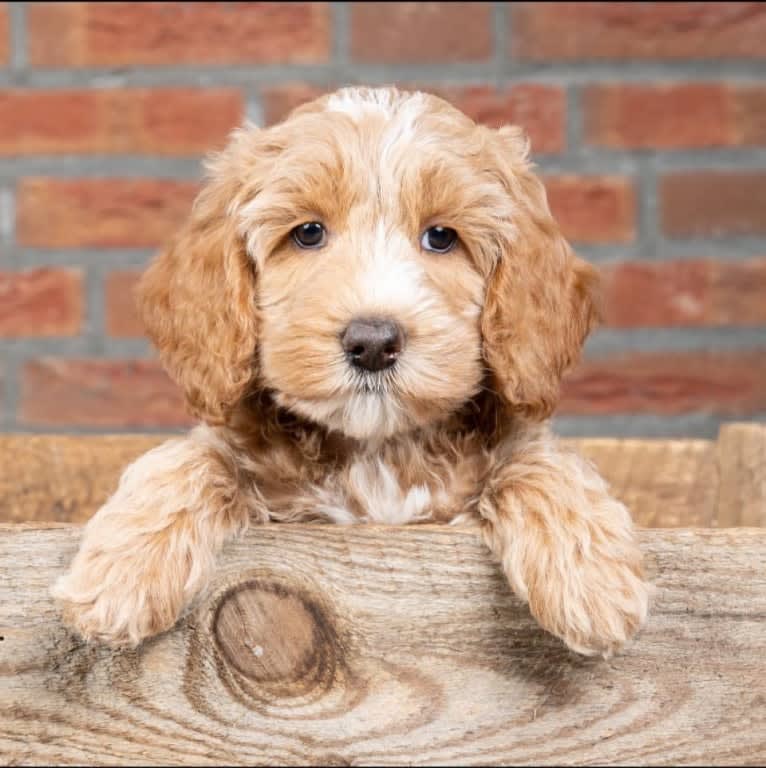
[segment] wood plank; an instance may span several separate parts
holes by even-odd
[[[691,439],[680,440],[638,439],[591,439],[566,441],[594,463],[610,486],[611,492],[627,506],[637,524],[646,527],[683,527],[710,526],[713,520],[718,490],[718,473],[716,467],[716,444],[711,441]]]
[[[399,528],[282,525],[252,529],[246,537],[227,546],[210,589],[175,629],[132,652],[85,646],[64,629],[46,590],[75,552],[79,529],[0,528],[0,756],[9,764],[379,764],[755,764],[766,761],[766,529],[642,531],[642,541],[658,591],[649,622],[629,649],[611,661],[581,660],[540,629],[510,592],[474,530],[431,526]]]
[[[116,487],[121,472],[135,458],[166,439],[170,435],[108,435],[102,436],[0,435],[0,521],[13,522],[28,520],[84,523],[104,502]],[[562,441],[576,448],[594,462],[612,488],[612,492],[628,506],[637,524],[649,527],[674,527],[709,526],[714,516],[718,489],[715,443],[702,440],[572,439]]]
[[[720,476],[720,484],[714,524],[720,527],[739,526],[766,526],[766,424],[729,424],[721,427],[717,448],[717,460]]]
[[[83,436],[48,435],[15,435],[0,435],[0,521],[8,522],[27,521],[41,521],[81,523],[87,521],[115,490],[120,474],[129,463],[168,437],[164,435],[105,435]]]

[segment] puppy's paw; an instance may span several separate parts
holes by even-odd
[[[135,647],[144,639],[169,629],[174,625],[184,605],[184,589],[185,575],[177,572],[177,565],[147,548],[141,552],[106,551],[90,548],[86,545],[78,555],[70,571],[55,583],[51,591],[53,596],[62,603],[64,622],[85,640],[100,642],[114,647],[127,646]]]
[[[645,622],[653,589],[642,577],[638,555],[630,560],[605,558],[593,559],[574,566],[568,573],[556,580],[552,580],[529,601],[532,612],[544,628],[561,638],[572,650],[587,656],[599,655],[608,658],[620,651]]]

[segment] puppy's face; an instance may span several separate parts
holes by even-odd
[[[277,402],[300,415],[358,438],[380,437],[428,423],[453,411],[477,392],[483,375],[480,320],[487,276],[474,255],[471,222],[465,217],[465,189],[474,174],[464,155],[468,148],[458,126],[429,111],[426,99],[414,97],[400,105],[337,96],[326,101],[323,111],[298,118],[296,129],[310,133],[310,140],[290,139],[266,184],[269,192],[240,208],[241,226],[257,265],[261,374],[264,385],[274,391]],[[277,241],[260,242],[263,231],[273,232]]]
[[[280,405],[305,418],[359,439],[380,438],[443,420],[487,385],[512,409],[548,415],[562,369],[576,353],[589,326],[591,272],[565,247],[550,217],[540,183],[527,171],[525,144],[516,131],[495,132],[479,126],[438,98],[388,90],[347,89],[298,109],[285,123],[265,131],[241,131],[213,166],[213,180],[199,198],[186,233],[149,269],[140,294],[147,328],[201,416],[222,415],[253,388],[266,388]],[[212,358],[198,355],[191,366],[195,345],[211,347]],[[195,299],[188,281],[207,281]]]

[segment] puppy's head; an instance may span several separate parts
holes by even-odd
[[[492,130],[478,125],[439,98],[387,89],[344,89],[297,109],[285,122],[263,131],[250,127],[236,133],[225,150],[210,163],[208,179],[183,230],[147,270],[139,288],[139,303],[146,328],[170,373],[181,383],[194,414],[211,423],[225,421],[245,396],[265,389],[279,405],[305,418],[360,439],[387,436],[444,419],[482,391],[494,392],[505,410],[540,420],[550,415],[557,401],[560,376],[577,356],[594,318],[595,271],[571,252],[551,216],[542,185],[529,169],[526,141],[515,127]]]

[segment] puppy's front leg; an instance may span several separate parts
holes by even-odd
[[[248,522],[248,507],[238,486],[236,469],[225,445],[211,428],[199,427],[183,438],[173,439],[144,454],[125,470],[116,492],[86,525],[81,545],[68,573],[58,580],[52,594],[64,603],[64,619],[85,638],[115,645],[137,645],[142,639],[172,627],[186,603],[203,587],[212,570],[216,554],[226,537],[244,529]]]
[[[651,587],[643,580],[640,551],[635,541],[630,517],[624,506],[608,494],[604,481],[586,460],[558,446],[543,429],[508,444],[480,500],[485,540],[501,564],[514,592],[529,603],[530,611],[543,627],[564,640],[571,649],[586,655],[600,654],[606,657],[619,650],[645,620]]]

